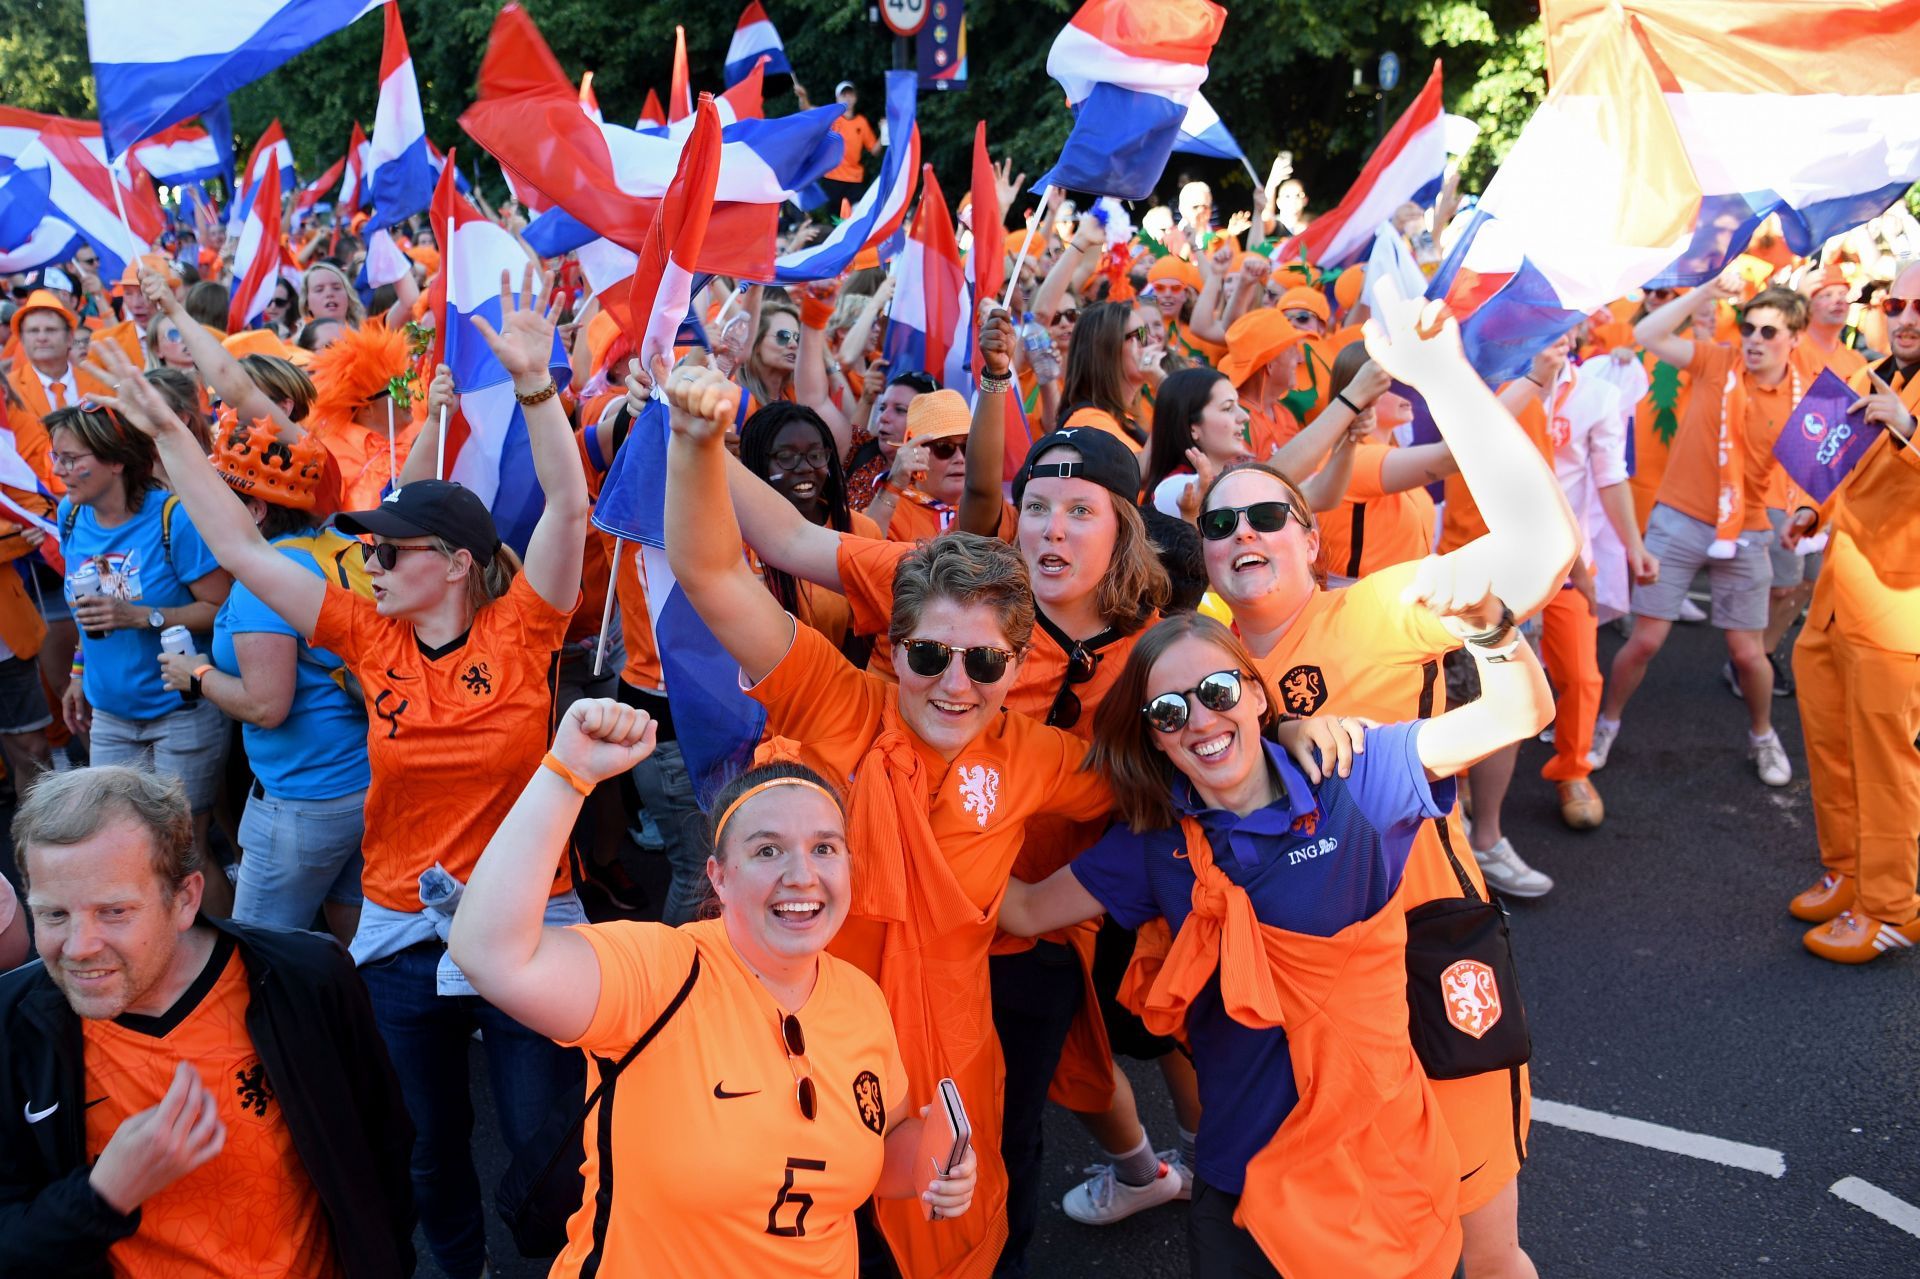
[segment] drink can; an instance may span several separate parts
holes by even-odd
[[[195,650],[194,640],[189,630],[183,626],[176,625],[165,628],[160,634],[162,652],[183,656],[192,654]],[[198,699],[201,695],[188,688],[180,691],[179,696],[183,702],[190,703]]]
[[[83,598],[96,597],[102,594],[98,566],[90,559],[85,559],[71,569],[67,577],[67,587],[70,600],[76,603]],[[87,638],[97,640],[104,638],[108,632],[88,630],[84,632]]]

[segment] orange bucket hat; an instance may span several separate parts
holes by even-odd
[[[1317,289],[1303,286],[1288,289],[1278,301],[1277,307],[1280,311],[1301,310],[1310,312],[1319,318],[1323,324],[1331,324],[1331,309],[1323,292]]]
[[[1204,285],[1199,270],[1191,263],[1169,254],[1156,260],[1147,273],[1147,283],[1151,285],[1166,282],[1181,284],[1198,295]]]
[[[17,334],[26,317],[37,311],[53,312],[63,318],[70,331],[78,327],[78,319],[53,293],[45,289],[35,289],[18,309],[12,319]]]
[[[1277,308],[1263,307],[1242,316],[1227,329],[1227,352],[1216,367],[1239,388],[1254,373],[1291,346],[1300,342],[1306,335],[1291,325]]]
[[[938,439],[968,436],[971,429],[971,412],[964,397],[957,390],[943,389],[917,396],[910,402],[907,418],[906,442],[914,443]]]

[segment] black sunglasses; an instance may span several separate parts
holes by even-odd
[[[927,445],[930,456],[935,460],[948,461],[957,453],[964,454],[967,441],[963,438],[949,438],[935,441]]]
[[[791,471],[804,464],[815,470],[826,469],[831,456],[825,447],[815,446],[807,449],[785,447],[774,451],[771,456],[772,462],[783,471]]]
[[[1098,654],[1090,652],[1081,644],[1076,643],[1070,653],[1065,677],[1045,720],[1047,725],[1069,730],[1076,725],[1083,709],[1074,687],[1089,682],[1094,676],[1099,660]]]
[[[440,552],[440,547],[432,545],[398,545],[390,542],[376,543],[361,542],[362,563],[371,563],[377,561],[383,570],[390,571],[395,570],[400,555],[406,552],[425,551]]]
[[[781,1021],[783,1044],[787,1052],[790,1068],[796,1080],[796,1099],[801,1113],[806,1120],[814,1121],[817,1114],[817,1094],[815,1085],[809,1073],[801,1073],[793,1068],[796,1059],[804,1059],[806,1051],[804,1033],[796,1016],[787,1013]]]
[[[1753,336],[1757,333],[1763,340],[1770,341],[1783,332],[1787,331],[1784,327],[1769,324],[1759,325],[1743,320],[1737,325],[1740,336],[1744,338]]]
[[[1076,322],[1079,314],[1076,308],[1063,308],[1055,313],[1054,318],[1055,323],[1063,322],[1070,323]]]
[[[1203,678],[1194,688],[1180,692],[1168,692],[1155,697],[1141,710],[1153,729],[1164,734],[1178,732],[1186,726],[1190,717],[1188,698],[1192,698],[1208,709],[1217,712],[1224,712],[1237,706],[1242,694],[1242,672],[1230,669],[1212,673]]]
[[[1203,513],[1199,521],[1199,529],[1205,539],[1213,541],[1225,540],[1234,536],[1243,513],[1249,527],[1260,533],[1274,533],[1284,527],[1292,511],[1291,502],[1282,500],[1261,502],[1242,507],[1227,507],[1215,508]]]
[[[1910,309],[1920,312],[1920,299],[1913,299],[1888,297],[1881,300],[1880,306],[1884,314],[1890,317],[1898,317]]]
[[[977,684],[994,684],[1002,679],[1014,654],[1008,650],[991,646],[957,647],[930,639],[910,639],[904,642],[908,668],[920,676],[930,678],[941,676],[948,668],[955,654],[961,654],[965,675]]]

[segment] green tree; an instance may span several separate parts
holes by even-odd
[[[44,113],[90,119],[96,110],[87,49],[82,0],[0,0],[0,96],[8,105]]]

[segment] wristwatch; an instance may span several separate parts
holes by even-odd
[[[165,621],[163,613],[159,608],[151,609],[147,616],[147,625],[152,629],[159,630],[165,627]]]

